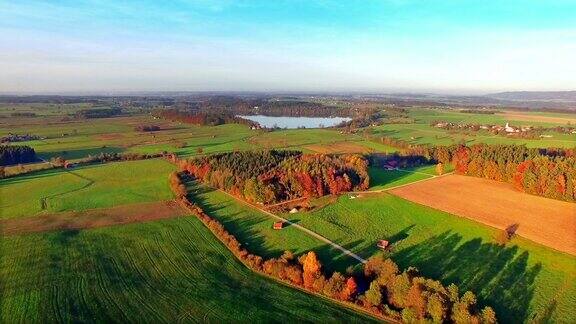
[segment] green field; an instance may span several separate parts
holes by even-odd
[[[306,322],[313,319],[319,322],[370,322],[370,319],[323,299],[286,287],[255,274],[243,266],[195,217],[168,220],[80,231],[64,231],[3,238],[0,242],[0,292],[0,323],[21,322],[147,322],[151,323],[200,322]]]
[[[556,123],[533,121],[518,121],[505,116],[497,114],[493,115],[462,113],[455,111],[435,109],[409,109],[409,115],[416,122],[409,124],[389,124],[370,128],[371,135],[378,137],[386,136],[407,141],[413,144],[426,144],[449,145],[463,142],[469,145],[477,143],[500,144],[510,144],[525,145],[529,147],[576,147],[576,135],[551,132],[552,138],[530,139],[521,139],[498,135],[494,135],[487,131],[483,130],[476,132],[460,132],[452,133],[447,130],[431,127],[430,123],[437,120],[459,123],[494,124],[503,125],[508,122],[514,125],[524,125],[550,127],[561,125],[567,126],[567,123]],[[526,114],[533,114],[551,117],[574,118],[574,115],[545,113],[538,113],[526,112]]]
[[[395,244],[391,257],[402,267],[417,266],[424,275],[439,279],[446,283],[456,283],[463,289],[476,292],[482,303],[493,305],[504,320],[539,318],[549,316],[553,319],[576,319],[576,314],[572,310],[576,305],[576,286],[574,279],[576,268],[576,258],[547,248],[518,237],[514,238],[509,246],[503,248],[493,244],[493,236],[497,233],[492,228],[461,218],[407,201],[389,194],[368,194],[356,199],[350,199],[348,195],[341,196],[336,203],[330,204],[314,212],[282,215],[325,236],[339,244],[366,258],[379,252],[375,245],[378,239],[387,239]],[[357,262],[328,247],[324,243],[306,236],[302,231],[289,227],[277,232],[271,228],[273,221],[270,217],[218,191],[210,190],[203,186],[195,186],[196,193],[193,198],[212,216],[218,219],[252,251],[265,256],[277,256],[287,249],[297,254],[312,249],[316,250],[327,269],[343,271]],[[426,167],[419,170],[425,173]]]
[[[517,237],[505,248],[493,244],[494,229],[472,221],[416,204],[389,194],[368,194],[356,199],[350,199],[348,194],[341,196],[336,203],[329,204],[317,211],[282,215],[289,219],[324,236],[366,258],[379,252],[375,245],[378,239],[387,239],[395,244],[391,256],[401,267],[416,266],[427,276],[442,280],[445,284],[456,283],[463,289],[475,292],[482,303],[493,306],[506,322],[516,319],[526,320],[549,316],[553,319],[576,320],[576,315],[573,310],[576,306],[576,258]],[[273,220],[264,214],[235,200],[221,192],[196,187],[195,200],[212,216],[218,219],[252,251],[261,255],[275,257],[287,249],[297,254],[314,248],[327,269],[345,271],[358,263],[290,226],[278,232],[271,228]]]
[[[280,231],[272,229],[274,221],[271,217],[249,206],[242,203],[221,191],[215,190],[193,181],[189,186],[190,198],[200,206],[211,216],[217,219],[247,247],[251,252],[264,257],[279,257],[283,252],[288,250],[300,254],[313,249],[321,254],[322,261],[326,262],[330,261],[340,253],[330,248],[323,242],[309,236],[296,228],[288,226]]]
[[[402,267],[416,266],[427,276],[441,280],[445,283],[456,283],[463,289],[474,291],[482,302],[493,306],[505,322],[517,319],[528,320],[535,316],[543,316],[550,311],[552,319],[572,322],[576,321],[576,258],[547,248],[518,237],[513,239],[507,247],[503,248],[492,243],[495,230],[475,222],[416,204],[389,194],[373,194],[350,200],[347,194],[342,196],[335,202],[317,211],[298,215],[285,214],[287,218],[297,220],[299,224],[325,236],[364,257],[379,253],[375,245],[378,239],[387,239],[395,244],[391,257]],[[343,269],[349,265],[349,259],[338,259],[331,266],[337,269]]]
[[[100,164],[78,167],[70,170],[58,169],[39,172],[7,179],[0,180],[0,193],[3,198],[0,202],[1,218],[32,216],[41,212],[48,212],[77,211],[96,208],[103,208],[132,203],[157,201],[172,199],[172,194],[168,186],[168,174],[175,169],[173,165],[162,159],[145,160]]]
[[[425,179],[431,178],[436,175],[435,166],[424,166],[422,167],[418,167],[399,170],[386,170],[381,168],[369,167],[370,185],[370,190],[377,190],[386,189],[406,184]]]
[[[0,120],[0,135],[11,133],[27,133],[40,136],[44,139],[18,143],[33,147],[41,158],[48,159],[59,156],[71,161],[100,153],[157,153],[163,151],[173,152],[182,157],[240,150],[277,148],[306,150],[305,145],[320,144],[328,145],[341,142],[352,142],[373,151],[380,152],[390,152],[395,150],[391,147],[367,140],[356,134],[342,134],[336,129],[292,129],[269,132],[260,130],[251,130],[245,125],[229,124],[212,127],[191,125],[154,119],[146,114],[141,116],[106,118],[100,119],[63,121],[56,118],[30,118],[14,122],[10,119]],[[141,124],[155,124],[161,127],[160,131],[145,133],[135,131],[134,127]]]
[[[369,320],[335,304],[280,285],[247,270],[194,218],[174,219],[88,230],[51,232],[0,238],[0,322],[110,322],[178,322],[318,321],[323,322]],[[407,201],[389,194],[364,194],[322,198],[314,202],[319,208],[315,211],[281,215],[324,236],[366,258],[380,252],[375,245],[377,240],[386,239],[394,243],[390,257],[402,267],[417,266],[425,276],[458,285],[477,294],[481,303],[494,307],[503,322],[576,322],[576,257],[554,251],[516,236],[505,248],[493,244],[494,229],[477,223]],[[508,121],[503,115],[482,115],[435,109],[409,109],[413,124],[389,124],[367,128],[355,134],[344,134],[335,129],[300,129],[272,131],[250,130],[246,125],[197,126],[154,119],[148,114],[88,120],[62,120],[63,116],[85,106],[62,105],[16,107],[21,111],[38,113],[39,118],[0,118],[0,135],[11,133],[28,133],[45,137],[41,140],[18,143],[32,146],[43,159],[59,156],[71,161],[103,152],[140,153],[174,152],[183,157],[239,150],[278,148],[310,151],[309,144],[325,147],[338,143],[352,142],[351,147],[367,148],[376,152],[392,152],[396,149],[366,138],[389,136],[417,144],[493,143],[522,144],[532,147],[576,147],[576,135],[554,133],[554,137],[534,140],[514,139],[485,132],[452,133],[428,125],[434,120],[502,125]],[[89,165],[68,170],[49,170],[0,180],[0,220],[68,211],[77,211],[172,199],[167,177],[176,167],[162,159],[148,160]],[[265,257],[277,257],[287,249],[297,254],[314,249],[327,270],[352,271],[360,268],[356,261],[294,227],[272,230],[273,218],[223,193],[195,183],[190,183],[191,198],[235,235],[249,251]],[[402,170],[370,169],[370,190],[385,189],[433,177],[435,165]],[[162,130],[152,133],[140,133],[133,129],[139,124],[157,124]],[[512,124],[550,126],[558,124],[537,121],[523,122],[511,120]],[[532,113],[536,116],[573,118],[570,114]],[[9,116],[15,106],[0,106],[0,116]]]
[[[104,152],[112,153],[131,152],[143,153],[174,152],[183,157],[198,155],[201,151],[205,154],[238,150],[276,148],[307,150],[306,145],[328,145],[344,142],[352,142],[375,152],[393,152],[393,148],[366,139],[364,135],[370,135],[376,138],[384,136],[397,138],[416,144],[437,144],[448,145],[463,142],[470,144],[476,143],[525,144],[531,147],[576,147],[576,135],[552,133],[553,137],[533,140],[517,139],[494,135],[486,131],[450,133],[446,130],[435,128],[429,125],[433,120],[493,124],[503,124],[510,120],[501,115],[486,115],[462,113],[451,110],[413,108],[409,110],[409,115],[416,122],[409,124],[388,124],[369,128],[356,134],[342,134],[336,129],[300,129],[278,130],[271,132],[250,129],[244,125],[230,124],[213,127],[191,125],[163,120],[157,120],[146,114],[131,116],[84,120],[63,120],[61,116],[42,113],[59,109],[54,106],[44,107],[31,105],[26,111],[40,110],[39,118],[0,118],[0,135],[11,133],[28,133],[44,137],[40,140],[20,143],[32,146],[42,158],[49,159],[60,155],[69,161]],[[161,127],[160,131],[145,133],[135,131],[134,127],[143,124],[153,124]],[[517,123],[538,126],[555,126],[560,124],[534,121]],[[547,117],[571,118],[571,115],[546,113]],[[0,111],[8,112],[13,110],[7,108]],[[543,114],[529,113],[538,116]]]

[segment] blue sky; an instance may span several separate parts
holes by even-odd
[[[365,1],[299,0],[238,1],[218,0],[142,1],[99,0],[54,1],[0,0],[0,92],[137,91],[172,90],[367,91],[395,91],[484,92],[507,90],[574,90],[576,84],[576,0],[500,0],[496,1],[440,0],[395,0]]]

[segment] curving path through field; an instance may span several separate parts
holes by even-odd
[[[274,214],[264,209],[249,203],[222,190],[218,190],[223,193],[244,204],[252,208],[256,209],[270,217],[283,222],[289,224],[300,230],[313,237],[328,244],[334,248],[340,250],[345,254],[355,259],[361,263],[366,263],[367,261],[358,255],[336,243],[321,235],[298,224]]]

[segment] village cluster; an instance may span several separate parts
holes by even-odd
[[[507,123],[503,125],[475,124],[460,124],[444,121],[435,121],[430,124],[433,127],[449,130],[459,130],[476,131],[485,130],[497,134],[501,134],[512,135],[517,134],[538,136],[544,138],[549,138],[554,136],[550,134],[542,134],[545,132],[551,132],[551,131],[568,134],[576,134],[576,128],[567,126],[568,127],[559,127],[549,128],[529,126],[514,126]]]

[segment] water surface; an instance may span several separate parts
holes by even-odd
[[[271,128],[275,127],[293,129],[302,127],[309,128],[319,128],[335,126],[345,121],[349,121],[352,119],[345,117],[288,117],[284,116],[280,117],[276,117],[260,115],[252,115],[250,116],[240,115],[238,116],[253,121],[258,122],[262,127]]]

